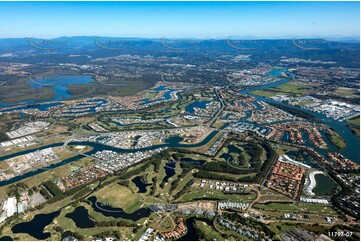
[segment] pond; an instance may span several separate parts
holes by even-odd
[[[196,101],[192,103],[185,107],[185,111],[186,111],[192,114],[196,111],[195,110],[194,108],[206,108],[206,105],[211,102],[209,101]]]
[[[335,185],[329,177],[321,174],[317,174],[316,176],[315,174],[316,186],[313,190],[316,196],[323,196],[332,194],[332,192],[335,187]]]
[[[9,236],[2,236],[4,237],[0,237],[0,241],[13,241],[13,239]]]
[[[61,240],[64,240],[65,238],[76,239],[73,237],[73,233],[70,231],[67,231],[63,232],[61,236]]]
[[[176,145],[177,144],[183,140],[183,138],[179,136],[172,136],[170,137],[166,139],[165,138],[165,143],[172,145]]]
[[[39,240],[44,240],[50,237],[51,234],[48,232],[44,233],[44,228],[52,222],[54,218],[56,218],[60,213],[60,211],[56,211],[48,214],[41,214],[35,215],[33,219],[31,221],[27,222],[23,222],[16,225],[12,227],[12,232],[15,233],[26,233],[35,238]]]
[[[88,211],[84,206],[79,206],[81,207],[76,207],[76,208],[73,212],[66,214],[66,216],[64,217],[72,219],[75,223],[77,227],[82,228],[90,228],[94,227],[95,223],[94,222],[89,216]]]
[[[234,153],[241,154],[242,152],[242,150],[241,150],[235,146],[233,145],[229,145],[227,146],[228,152],[229,153],[224,153],[219,157],[225,159],[227,162],[230,158],[230,160],[233,160],[233,158],[230,154],[230,153]]]
[[[196,220],[201,221],[207,223],[207,225],[212,226],[213,226],[212,220],[205,218],[189,217],[191,218],[187,218],[186,221],[187,233],[176,241],[195,241],[199,240],[197,235],[196,234],[196,230],[194,226],[195,219]]]
[[[142,193],[143,193],[147,192],[147,187],[152,185],[153,184],[148,184],[144,183],[144,182],[141,176],[138,176],[134,178],[133,177],[132,181],[137,187],[139,191],[137,192]]]
[[[168,182],[169,178],[170,178],[175,175],[175,164],[176,166],[175,162],[167,162],[164,167],[165,169],[166,176],[163,178],[163,182],[166,183]]]

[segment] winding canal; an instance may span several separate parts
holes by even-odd
[[[300,107],[294,106],[267,98],[255,95],[251,95],[256,98],[256,101],[263,101],[269,103],[274,103],[302,111],[312,115],[319,119],[321,124],[327,125],[337,131],[345,141],[347,146],[343,150],[338,150],[334,145],[329,143],[329,149],[317,149],[315,150],[324,155],[328,151],[336,151],[348,158],[359,164],[360,160],[359,140],[349,129],[346,122],[340,122],[327,117],[323,114],[311,111]],[[182,139],[172,138],[167,139],[165,144],[156,145],[144,148],[134,149],[126,149],[118,148],[98,143],[88,142],[71,142],[67,145],[78,145],[89,146],[93,148],[91,151],[85,153],[85,155],[91,155],[99,151],[106,150],[110,150],[121,153],[131,153],[139,151],[144,151],[167,147],[174,148],[192,148],[201,146],[207,144],[219,131],[220,129],[212,131],[203,141],[196,144],[184,144],[180,143]],[[6,180],[0,182],[0,187],[16,182],[41,173],[47,170],[55,168],[78,160],[85,156],[82,154],[64,160],[58,163],[53,164],[47,167],[38,169],[10,179]],[[287,78],[280,81],[240,91],[241,94],[248,94],[252,91],[257,90],[262,90],[280,85],[288,82],[292,78],[294,77],[293,74],[284,70],[291,78]],[[37,148],[23,151],[0,157],[0,162],[13,157],[26,154],[38,150],[53,147],[62,146],[64,143],[56,143]],[[224,125],[221,129],[225,128],[228,125]]]
[[[281,85],[286,83],[291,80],[294,76],[292,73],[286,72],[292,78],[287,78],[283,80],[276,82],[264,85],[243,90],[239,93],[255,96],[256,101],[264,101],[264,102],[277,104],[304,112],[305,112],[313,116],[320,121],[315,123],[323,124],[333,129],[340,134],[340,135],[344,140],[346,144],[346,148],[339,150],[332,144],[328,142],[329,146],[329,149],[321,149],[315,148],[316,151],[324,155],[327,151],[337,152],[341,153],[345,157],[350,159],[360,165],[360,143],[359,139],[355,136],[347,126],[347,124],[345,121],[341,122],[325,116],[324,114],[312,111],[296,106],[290,105],[286,103],[278,101],[272,99],[248,93],[257,90],[263,90]],[[326,143],[328,140],[326,137],[325,139]],[[279,121],[274,123],[280,123]]]

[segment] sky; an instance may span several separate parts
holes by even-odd
[[[0,2],[0,38],[30,37],[45,38],[53,38],[63,36],[106,36],[111,37],[174,38],[226,38],[230,36],[269,38],[296,37],[354,37],[360,35],[360,2],[355,2]]]

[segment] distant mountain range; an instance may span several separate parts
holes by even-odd
[[[19,38],[0,38],[0,47],[13,47],[20,46],[29,45],[29,41],[44,40],[48,40],[60,42],[67,42],[67,44],[80,46],[93,45],[96,39],[99,38],[110,40],[118,40],[154,42],[158,42],[163,39],[172,40],[180,40],[178,41],[192,40],[202,42],[211,42],[226,41],[227,38],[231,38],[233,40],[258,40],[275,42],[280,41],[297,39],[298,40],[322,40],[335,42],[352,43],[360,43],[360,37],[340,37],[318,38],[306,38],[302,37],[298,38],[294,37],[274,38],[275,39],[267,38],[263,38],[252,36],[232,36],[225,38],[212,38],[208,39],[188,38],[151,38],[124,37],[117,37],[95,36],[76,36],[68,37],[64,36],[62,37],[47,39],[29,37]]]

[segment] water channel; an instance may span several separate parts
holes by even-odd
[[[323,149],[315,148],[315,150],[324,155],[328,151],[336,151],[348,158],[359,164],[360,160],[359,153],[360,153],[359,146],[360,143],[358,138],[353,134],[347,126],[346,122],[340,122],[327,117],[320,113],[313,112],[297,106],[292,106],[282,102],[275,101],[271,99],[253,95],[259,101],[263,101],[271,103],[275,103],[286,106],[311,114],[321,121],[320,123],[327,125],[337,131],[345,141],[347,146],[343,150],[338,150],[333,144],[329,143],[329,149]],[[86,153],[86,155],[92,155],[98,151],[107,150],[111,150],[115,152],[126,153],[130,153],[138,151],[145,151],[163,147],[180,148],[192,148],[204,145],[210,141],[219,131],[215,130],[210,133],[204,140],[196,144],[181,144],[182,138],[178,136],[174,136],[167,139],[165,144],[155,145],[150,147],[135,149],[127,149],[117,148],[98,143],[88,142],[71,142],[67,145],[80,145],[89,146],[93,148],[92,150]],[[40,169],[26,173],[16,177],[6,180],[0,182],[0,187],[41,173],[47,170],[52,169],[77,160],[84,157],[83,155],[78,155],[49,166],[44,169]],[[280,81],[260,86],[247,89],[240,92],[242,94],[247,94],[254,90],[262,90],[280,85],[288,82],[291,78],[287,78]],[[0,157],[0,162],[6,159],[25,154],[41,149],[52,147],[60,146],[64,143],[57,143],[33,149],[23,151]],[[224,126],[219,129],[225,128]]]

